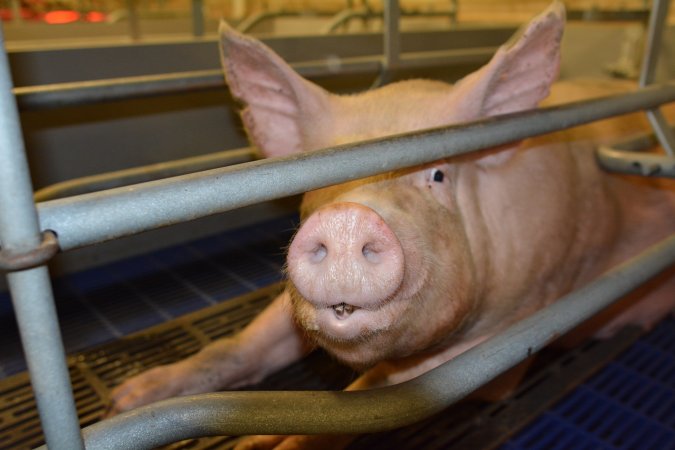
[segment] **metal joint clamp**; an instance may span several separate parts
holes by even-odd
[[[0,249],[0,272],[14,272],[28,269],[40,266],[46,264],[50,259],[54,257],[59,250],[59,245],[56,234],[50,230],[42,232],[42,240],[39,246],[27,252],[21,253],[17,253],[6,250]]]

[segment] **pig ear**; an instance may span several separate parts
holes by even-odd
[[[507,43],[500,48],[488,64],[465,78],[456,85],[453,108],[457,105],[457,121],[468,121],[496,115],[521,111],[535,108],[541,100],[548,96],[551,86],[558,76],[560,64],[560,45],[565,22],[565,9],[561,2],[555,1],[549,8],[520,29]],[[492,153],[484,162],[494,165],[508,158],[509,152]]]
[[[259,41],[238,33],[221,20],[219,31],[220,37],[221,59],[228,85],[233,96],[245,105],[241,115],[249,136],[253,142],[265,156],[281,156],[306,150],[306,134],[302,126],[305,122],[316,125],[328,111],[328,94],[319,87],[302,78],[274,52]]]

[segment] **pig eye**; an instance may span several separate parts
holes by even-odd
[[[443,182],[445,176],[443,171],[436,169],[434,169],[432,177],[433,181],[438,182]]]

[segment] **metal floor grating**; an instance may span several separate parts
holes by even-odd
[[[672,412],[674,345],[662,352],[665,365],[650,357],[653,366],[658,365],[653,381],[640,378],[627,386],[625,378],[614,378],[614,366],[623,367],[623,359],[630,366],[635,347],[640,357],[646,354],[644,347],[653,345],[654,338],[669,333],[675,325],[672,319],[662,323],[653,333],[633,344],[639,333],[629,329],[610,341],[594,342],[568,353],[547,350],[539,356],[525,382],[512,398],[495,404],[466,400],[423,422],[391,432],[362,436],[350,446],[350,450],[383,449],[467,449],[494,448],[606,362],[632,344],[631,348],[553,409],[547,412],[524,432],[505,445],[503,449],[594,448],[666,448],[675,441]],[[101,419],[106,407],[109,389],[128,376],[150,367],[171,362],[192,354],[207,342],[237,331],[256,315],[281,288],[277,285],[199,311],[108,344],[69,357],[69,365],[82,427]],[[30,449],[43,443],[39,423],[27,374],[21,373],[0,382],[0,449]],[[253,389],[340,389],[356,376],[350,369],[340,366],[320,351],[271,377]],[[598,406],[597,399],[602,393],[588,394],[596,390],[600,392],[623,391],[629,404],[649,392],[649,400],[642,401],[646,410],[659,403],[657,415],[666,422],[646,428],[631,420],[619,423],[625,413],[616,411],[619,407],[610,401]],[[600,437],[573,425],[549,424],[555,414],[572,421],[579,416],[587,416],[586,421],[594,421],[633,438],[624,446],[602,445],[615,435]],[[232,437],[218,437],[185,441],[167,446],[168,449],[229,449],[235,441]],[[633,446],[638,430],[644,430],[655,444],[651,447]],[[608,424],[597,419],[598,415],[614,417]]]
[[[279,279],[283,248],[291,235],[295,218],[287,218],[117,263],[60,280],[55,283],[59,312],[70,354],[69,365],[82,426],[98,421],[106,408],[109,389],[124,378],[152,366],[173,361],[193,353],[206,342],[236,331],[250,320],[265,305],[277,287],[258,289]],[[508,401],[492,404],[466,400],[421,423],[390,432],[363,436],[349,446],[351,450],[380,449],[474,449],[499,447],[504,450],[525,449],[675,449],[675,319],[665,320],[657,329],[633,343],[639,334],[629,329],[609,342],[592,342],[568,354],[549,349],[540,355],[519,391]],[[3,344],[0,354],[0,368],[6,373],[18,373],[0,381],[0,449],[29,449],[42,443],[41,431],[27,374],[21,372],[23,362],[6,326],[2,326]],[[340,389],[356,375],[350,370],[336,364],[322,353],[315,353],[305,360],[270,377],[258,389]],[[226,449],[232,446],[232,438],[223,437],[186,441],[166,447],[172,449]],[[0,293],[1,320],[8,321],[11,311]],[[609,365],[579,387],[573,388],[609,361]],[[221,301],[249,291],[256,291],[230,301]],[[522,432],[506,440],[529,422]]]
[[[66,276],[54,280],[54,293],[66,352],[71,353],[114,340],[129,334],[280,281],[285,248],[296,226],[297,217],[292,215],[247,228],[236,230]],[[0,378],[26,370],[12,307],[7,292],[0,293]]]

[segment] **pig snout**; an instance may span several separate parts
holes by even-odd
[[[357,203],[339,202],[322,207],[306,220],[291,243],[288,254],[288,267],[290,278],[300,295],[316,309],[319,322],[337,327],[347,327],[346,322],[352,321],[359,322],[358,315],[377,310],[395,295],[402,283],[404,272],[404,254],[399,240],[380,215],[370,208]]]

